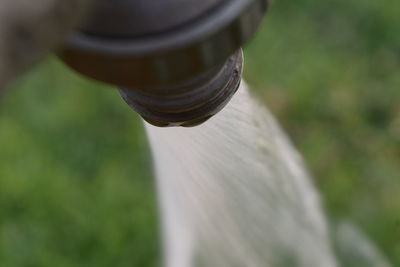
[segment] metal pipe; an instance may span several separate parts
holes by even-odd
[[[94,79],[118,86],[125,101],[146,120],[158,126],[191,126],[199,124],[215,114],[224,107],[239,86],[243,62],[241,48],[255,33],[267,9],[267,0],[208,0],[204,1],[190,0],[166,0],[155,3],[142,0],[99,0],[93,7],[91,14],[77,32],[71,34],[59,56],[70,66],[79,72]]]
[[[4,88],[6,84],[31,67],[46,55],[50,51],[56,48],[64,41],[65,35],[78,25],[85,12],[93,0],[1,0],[0,3],[0,89]]]

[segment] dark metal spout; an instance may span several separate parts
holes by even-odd
[[[166,0],[154,2],[145,0],[100,0],[80,30],[71,35],[59,55],[67,64],[79,72],[94,79],[118,86],[125,101],[147,121],[158,126],[190,126],[201,123],[221,110],[237,90],[241,79],[243,59],[240,47],[246,43],[255,33],[267,8],[267,0]]]
[[[136,89],[120,89],[121,94],[125,101],[148,122],[154,125],[162,127],[173,126],[178,126],[191,127],[203,123],[224,108],[237,90],[240,84],[243,66],[243,54],[241,48],[221,67],[216,68],[205,74],[190,81],[182,83],[169,87],[160,88]]]

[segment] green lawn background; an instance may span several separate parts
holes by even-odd
[[[67,69],[53,57],[16,82],[0,103],[0,267],[59,267],[160,266],[160,255],[156,200],[150,154],[141,121],[121,100],[116,90],[84,79]],[[279,119],[305,158],[315,177],[316,183],[322,194],[329,218],[333,221],[348,218],[369,235],[392,261],[396,267],[400,264],[400,0],[341,0],[329,1],[305,0],[299,1],[277,0],[259,34],[246,49],[246,77],[256,93],[261,97]]]

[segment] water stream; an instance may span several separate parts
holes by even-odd
[[[157,128],[146,124],[154,158],[163,223],[165,258],[166,267],[287,267],[332,267],[341,266],[335,255],[330,231],[320,204],[319,197],[299,156],[273,118],[248,92],[247,86],[243,83],[237,94],[222,112],[203,125],[193,128]],[[383,261],[371,266],[389,266]]]

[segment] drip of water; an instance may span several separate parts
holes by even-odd
[[[332,267],[339,266],[333,251],[328,226],[320,206],[320,201],[300,158],[271,115],[249,95],[247,86],[243,84],[228,106],[219,114],[203,125],[193,128],[157,128],[150,125],[146,125],[154,157],[162,212],[166,266],[171,267],[263,267]]]

